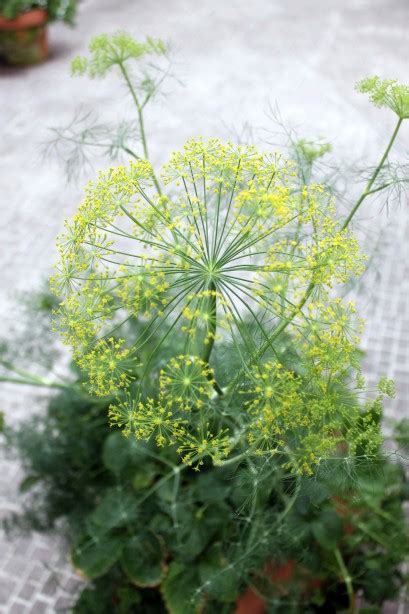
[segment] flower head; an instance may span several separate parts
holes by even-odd
[[[206,362],[195,356],[190,356],[183,355],[172,358],[169,362],[161,371],[159,381],[160,390],[164,395],[168,396],[188,410],[193,406],[200,409],[204,406],[204,403],[210,399],[214,392],[213,386],[214,380],[213,371]]]
[[[354,310],[328,298],[330,289],[363,270],[364,262],[353,234],[339,227],[333,201],[320,184],[294,189],[292,165],[250,146],[193,138],[165,164],[162,175],[169,195],[157,194],[152,166],[143,160],[105,171],[87,186],[84,201],[59,240],[60,259],[53,281],[56,291],[65,293],[59,312],[59,325],[66,341],[73,345],[76,359],[89,373],[91,389],[98,394],[116,394],[118,399],[110,408],[111,421],[141,439],[154,439],[158,445],[175,445],[187,463],[208,456],[219,461],[234,444],[233,415],[226,431],[213,399],[214,390],[223,395],[209,362],[212,350],[220,340],[235,349],[250,385],[242,384],[250,399],[245,413],[247,441],[260,453],[277,451],[297,445],[303,466],[312,464],[358,426],[358,414],[344,411],[334,379],[343,383],[358,341],[349,324]],[[304,373],[298,374],[282,366],[272,339],[283,326],[291,334],[302,357]],[[165,366],[152,363],[165,342],[174,350]],[[158,394],[147,398],[144,384],[159,371]],[[313,433],[322,435],[321,447],[312,449]],[[276,357],[270,362],[262,357],[266,349]],[[117,340],[119,335],[127,339],[126,346]],[[137,359],[144,354],[143,366]]]
[[[400,119],[409,119],[409,86],[405,84],[399,84],[396,80],[390,79],[381,80],[378,76],[372,76],[364,79],[357,84],[357,91],[368,94],[371,101],[378,107],[386,107],[392,109]]]
[[[165,43],[161,40],[148,37],[143,43],[136,40],[129,34],[123,31],[119,31],[111,36],[107,34],[102,34],[93,38],[89,46],[90,58],[79,56],[72,61],[72,73],[76,75],[87,75],[92,78],[104,76],[112,67],[122,65],[130,59],[139,60],[148,55],[162,55],[166,54],[167,50]]]
[[[60,262],[53,280],[56,288],[68,295],[61,309],[61,325],[66,330],[78,317],[84,319],[89,333],[107,336],[130,316],[151,319],[157,332],[168,323],[188,337],[187,346],[192,355],[201,355],[197,348],[215,341],[217,319],[219,330],[227,330],[233,339],[246,334],[242,324],[243,314],[254,318],[261,309],[271,322],[286,318],[300,295],[311,282],[322,288],[347,281],[351,275],[362,270],[362,260],[355,240],[349,233],[338,228],[332,203],[321,187],[315,185],[299,194],[291,192],[288,167],[275,156],[260,153],[253,147],[224,144],[214,139],[206,143],[200,140],[190,140],[181,152],[174,153],[164,170],[164,179],[174,187],[169,197],[159,196],[152,190],[153,178],[151,166],[145,160],[101,173],[97,181],[87,187],[85,200],[59,240]],[[68,338],[79,350],[85,338],[68,334]],[[134,339],[135,353],[146,340]],[[267,334],[260,318],[259,323],[263,335]]]
[[[120,390],[127,388],[134,378],[135,365],[135,361],[130,354],[129,349],[125,347],[125,340],[118,340],[112,338],[99,340],[90,351],[80,356],[78,360],[79,366],[88,374],[90,391],[98,396],[103,396],[117,393]]]

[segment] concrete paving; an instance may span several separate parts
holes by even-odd
[[[18,292],[37,288],[48,274],[55,255],[54,240],[65,218],[73,213],[81,196],[81,182],[67,185],[61,166],[41,159],[41,144],[48,139],[47,127],[67,124],[81,103],[85,109],[96,108],[105,121],[131,114],[131,107],[114,77],[98,83],[69,78],[69,60],[84,51],[90,38],[98,33],[125,28],[142,38],[146,35],[159,36],[172,43],[175,73],[182,83],[172,82],[165,98],[149,110],[148,123],[154,161],[160,162],[188,137],[199,134],[227,138],[240,131],[246,122],[256,128],[275,129],[268,115],[268,105],[278,103],[283,119],[306,137],[322,136],[333,144],[336,157],[351,165],[356,161],[375,163],[395,120],[390,112],[377,110],[353,90],[355,81],[369,74],[408,80],[407,65],[409,42],[409,3],[405,0],[232,0],[223,3],[219,0],[87,0],[82,3],[75,31],[56,24],[51,29],[51,59],[42,65],[27,69],[0,68],[0,157],[1,224],[0,229],[0,333],[10,335],[15,323],[15,302]],[[409,275],[408,264],[409,210],[405,201],[386,216],[377,201],[360,216],[373,235],[381,237],[376,276],[372,276],[358,299],[368,321],[363,344],[367,351],[366,371],[371,381],[383,374],[396,378],[398,398],[387,406],[388,416],[404,417],[409,399]],[[31,540],[0,541],[0,611],[8,614],[54,612],[68,608],[77,586],[58,539],[35,535]],[[40,401],[28,392],[4,387],[0,404],[9,421],[20,420],[42,406]],[[0,463],[0,508],[2,516],[19,505],[15,487],[21,471],[17,462],[4,459]],[[396,151],[403,159],[409,131],[405,126]],[[257,129],[257,139],[270,138]]]

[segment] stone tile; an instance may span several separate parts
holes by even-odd
[[[0,579],[0,605],[6,605],[9,600],[13,594],[16,587],[16,582],[10,578],[2,577]]]
[[[14,575],[16,577],[21,577],[27,568],[29,561],[25,558],[21,556],[15,555],[15,551],[12,557],[8,560],[7,565],[7,570],[10,575]]]
[[[57,591],[59,587],[59,583],[57,579],[54,574],[47,580],[42,589],[42,593],[43,593],[48,596],[50,596],[54,595]]]
[[[26,601],[30,601],[35,593],[38,591],[38,585],[36,585],[31,582],[25,581],[18,595],[20,598],[25,600]]]
[[[68,612],[70,611],[75,601],[72,597],[60,597],[56,600],[55,605],[55,612],[59,613]]]
[[[45,564],[49,563],[53,555],[53,554],[52,550],[41,546],[39,546],[33,550],[32,557],[35,560],[45,563]]]
[[[27,614],[29,611],[29,605],[24,603],[18,602],[14,602],[9,608],[7,614]]]
[[[33,555],[32,559],[33,563],[30,573],[28,575],[28,580],[32,580],[34,582],[39,582],[44,576],[46,572],[46,571],[42,563],[40,563]]]
[[[36,600],[33,604],[29,610],[30,614],[48,614],[50,610],[50,605],[48,602],[41,600]]]

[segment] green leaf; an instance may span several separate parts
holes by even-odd
[[[138,516],[138,500],[134,495],[119,487],[111,490],[105,495],[88,519],[87,524],[88,531],[95,537],[108,532],[112,529],[124,526],[135,520]]]
[[[19,492],[21,493],[25,493],[27,492],[41,480],[41,476],[35,475],[28,475],[22,481],[19,485]]]
[[[124,570],[131,581],[138,586],[143,587],[153,587],[160,584],[166,572],[166,567],[164,559],[164,551],[162,543],[154,533],[148,532],[143,535],[137,535],[131,538],[127,543],[122,554],[121,563]]]
[[[238,571],[223,555],[219,544],[215,544],[206,555],[204,559],[199,565],[199,574],[201,582],[206,585],[206,593],[214,598],[227,603],[234,602],[238,596],[240,579]]]
[[[158,533],[168,533],[173,531],[173,526],[171,518],[167,514],[161,513],[156,513],[153,517],[149,523],[149,527],[153,532]]]
[[[152,484],[157,473],[157,467],[152,463],[145,463],[139,468],[134,472],[132,480],[132,485],[135,490],[142,490],[146,488]]]
[[[172,562],[167,575],[161,586],[161,592],[169,614],[195,614],[201,611],[204,597],[200,589],[201,584],[195,565],[186,565],[176,562]]]
[[[226,504],[219,503],[199,507],[186,504],[177,505],[175,512],[180,527],[178,534],[178,543],[180,554],[184,559],[193,558],[200,554],[206,547],[214,536],[222,530],[229,518],[229,509]]]
[[[200,501],[206,502],[217,501],[225,501],[229,495],[232,488],[232,479],[228,480],[224,475],[214,470],[203,474],[199,474],[195,481],[195,490],[196,498]]]
[[[162,483],[157,489],[156,493],[159,498],[167,503],[171,503],[173,501],[174,495],[174,489],[173,480],[167,480]]]
[[[82,575],[91,580],[104,574],[116,563],[120,556],[125,543],[125,538],[121,536],[108,536],[98,539],[86,536],[73,549],[71,555],[72,564]]]
[[[125,437],[121,432],[116,431],[109,434],[104,443],[102,454],[102,459],[106,468],[116,475],[120,474],[125,467],[132,462],[133,456],[137,454],[137,444]]]
[[[337,544],[343,533],[343,525],[342,521],[335,511],[331,510],[325,510],[320,514],[319,518],[312,523],[312,533],[322,547],[332,550]]]

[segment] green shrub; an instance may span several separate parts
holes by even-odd
[[[74,612],[166,612],[194,612],[194,604],[202,604],[206,612],[233,612],[236,598],[250,585],[266,598],[271,612],[337,612],[348,606],[348,582],[353,592],[362,591],[366,602],[380,607],[385,600],[395,599],[406,580],[399,568],[408,555],[409,544],[403,504],[409,497],[408,482],[402,467],[380,452],[371,460],[358,457],[328,461],[320,466],[314,477],[295,477],[283,469],[279,461],[238,462],[223,469],[207,464],[198,473],[188,466],[177,465],[175,453],[156,450],[154,444],[145,444],[106,428],[106,404],[81,396],[76,388],[61,392],[50,401],[45,417],[37,416],[14,431],[6,430],[8,439],[22,459],[27,476],[20,486],[27,496],[24,514],[8,519],[8,527],[42,530],[63,529],[73,545],[71,554],[73,565],[92,581],[78,599]]]

